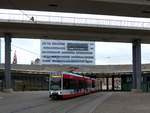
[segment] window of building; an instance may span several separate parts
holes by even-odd
[[[67,49],[69,50],[82,51],[88,51],[88,44],[86,43],[67,43]]]

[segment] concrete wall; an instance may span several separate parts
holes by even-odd
[[[117,73],[128,72],[132,72],[132,65],[95,65],[87,66],[79,65],[75,66],[65,65],[12,65],[12,69],[17,70],[32,71],[32,70],[35,71],[44,72],[48,71],[46,72],[57,71],[69,71],[85,73]],[[146,64],[142,65],[142,71],[149,72],[150,70],[150,64]],[[0,67],[0,69],[4,69],[4,64],[1,64]]]

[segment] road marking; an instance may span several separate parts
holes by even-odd
[[[94,105],[90,111],[88,112],[90,113],[94,113],[95,110],[98,106],[99,105],[101,104],[112,95],[112,92],[110,92],[108,93],[101,98],[96,100],[94,104],[92,105]]]

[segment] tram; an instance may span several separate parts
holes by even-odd
[[[70,98],[79,96],[84,95],[91,93],[93,93],[99,91],[101,87],[100,86],[100,80],[97,79],[84,76],[72,73],[64,72],[54,72],[50,74],[49,79],[49,97],[53,99],[59,99]]]

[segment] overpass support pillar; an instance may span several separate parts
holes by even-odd
[[[11,92],[12,91],[11,80],[11,34],[9,33],[5,33],[5,83],[4,87],[5,85],[4,90],[6,92]]]
[[[132,50],[133,48],[132,52],[133,56],[132,54],[133,60],[132,58],[133,64],[133,69],[132,80],[133,84],[132,88],[133,90],[132,91],[136,92],[141,91],[141,41],[139,40],[134,40],[132,44]]]

